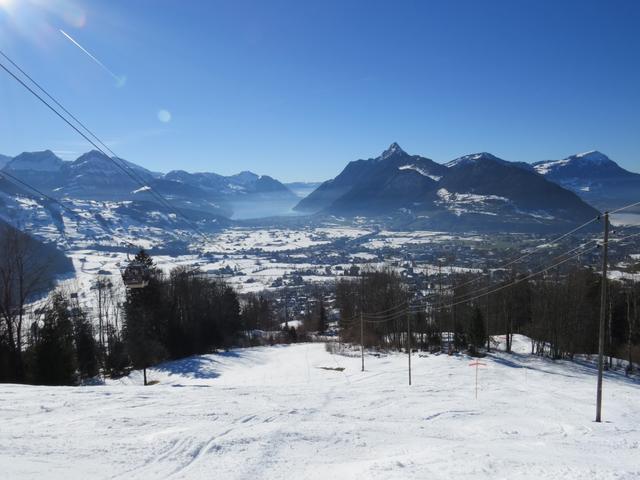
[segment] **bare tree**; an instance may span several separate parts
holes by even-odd
[[[9,372],[6,372],[8,379],[19,382],[24,381],[23,346],[23,324],[26,316],[25,307],[30,300],[38,293],[44,291],[49,286],[51,279],[48,259],[39,252],[36,243],[32,238],[16,229],[4,224],[0,224],[0,341],[6,349],[9,357]]]

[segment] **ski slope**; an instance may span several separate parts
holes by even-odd
[[[227,354],[200,356],[165,364],[148,372],[159,384],[142,388],[140,372],[107,385],[75,388],[0,385],[0,477],[8,479],[185,479],[397,479],[623,479],[640,478],[640,383],[613,372],[605,377],[603,424],[594,423],[595,371],[587,364],[552,361],[529,356],[527,339],[516,338],[517,354],[496,353],[482,360],[488,365],[479,371],[479,399],[474,400],[474,371],[467,356],[413,355],[413,386],[407,386],[407,355],[397,354],[366,358],[366,372],[360,372],[360,358],[329,354],[321,343],[232,350]],[[344,371],[324,369],[344,367]]]

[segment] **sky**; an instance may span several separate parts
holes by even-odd
[[[103,1],[57,0],[0,0],[0,48],[97,134],[119,156],[158,172],[177,169],[233,174],[245,169],[287,181],[320,181],[336,176],[349,161],[377,156],[395,140],[405,151],[445,162],[464,154],[487,151],[507,160],[528,162],[560,158],[597,148],[628,169],[640,172],[640,2],[635,0],[455,0],[427,1],[325,0],[316,2],[243,0],[117,0]],[[50,149],[69,160],[93,148],[0,69],[0,153],[13,156],[23,151]]]

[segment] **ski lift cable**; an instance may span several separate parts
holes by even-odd
[[[208,238],[192,221],[179,210],[171,205],[162,195],[140,178],[136,178],[137,173],[131,173],[132,168],[123,166],[106,153],[101,147],[86,134],[82,131],[21,79],[0,61],[0,67],[48,108],[107,158],[137,184],[144,188],[155,192],[154,194],[164,206],[169,208],[184,219],[189,226],[208,243]],[[41,87],[37,86],[50,98],[54,101],[59,104],[56,100]],[[4,52],[1,54],[15,65]],[[98,142],[104,145],[102,141],[98,139]],[[121,160],[116,154],[115,157]],[[19,71],[24,71],[18,67]],[[34,82],[35,86],[39,84]],[[92,132],[88,135],[94,135]],[[63,106],[63,110],[67,111]],[[77,122],[81,125],[84,124]],[[25,74],[29,79],[29,76]],[[89,132],[89,130],[83,127]]]
[[[19,71],[27,78],[41,91],[57,105],[103,147],[110,152],[112,156],[106,155],[106,153],[87,138],[85,137],[91,144],[107,157],[119,168],[133,180],[138,183],[143,187],[147,187],[147,191],[155,197],[164,206],[179,213],[176,208],[171,205],[161,194],[154,189],[132,168],[110,148],[90,129],[66,108],[43,87],[0,49],[0,54],[6,59]]]
[[[77,225],[80,226],[80,222],[87,221],[91,221],[98,227],[103,228],[103,226],[99,223],[94,214],[90,214],[88,218],[80,216],[79,214],[66,205],[60,200],[50,196],[35,187],[6,171],[0,171],[0,176],[10,181],[12,180],[29,189],[38,195],[47,200],[58,205],[76,220]],[[139,250],[140,246],[133,243],[125,238],[110,231],[111,234],[125,245]],[[92,233],[89,234],[99,245],[100,240]],[[177,266],[181,265],[167,257],[167,261]]]
[[[79,125],[104,148],[112,154],[112,156],[119,160],[122,160],[91,130],[73,114],[67,109],[54,97],[39,83],[9,57],[0,49],[0,55],[10,62],[13,67],[15,68],[51,100]],[[144,185],[148,186],[142,177],[132,168],[126,164],[126,162],[122,161],[122,165],[126,168]],[[154,193],[151,189],[147,191]]]

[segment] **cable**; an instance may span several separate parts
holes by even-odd
[[[206,241],[209,241],[206,236],[194,223],[179,210],[172,206],[159,192],[155,192],[155,190],[143,180],[129,167],[125,168],[113,158],[106,154],[99,146],[77,127],[66,118],[50,104],[16,75],[7,68],[4,64],[0,62],[0,67],[19,83],[80,135],[113,163],[124,173],[136,183],[150,191],[154,191],[154,195],[163,205],[182,217],[190,227]],[[82,126],[90,135],[94,136],[99,143],[104,144],[101,140],[71,114],[53,97],[29,76],[25,72],[25,76],[31,80],[42,91]],[[24,72],[21,68],[16,65],[7,55],[2,52],[3,57],[7,58],[19,71]],[[116,155],[107,147],[107,148],[117,159],[122,160]]]
[[[80,221],[92,221],[95,225],[104,230],[103,226],[92,214],[88,217],[83,217],[78,214],[59,200],[46,194],[35,187],[4,170],[0,171],[0,176],[4,178],[13,180],[44,198],[58,205],[76,219],[76,223],[80,226]],[[139,246],[131,242],[125,238],[114,233],[113,231],[109,230],[112,236],[120,240],[125,244],[136,249],[140,248]],[[179,266],[183,266],[167,257],[167,262]],[[94,241],[99,244],[100,240],[92,233],[90,234]]]
[[[7,60],[49,98],[87,132],[108,151],[112,154],[114,158],[108,156],[100,149],[101,153],[105,154],[111,161],[117,164],[116,159],[120,161],[127,170],[134,176],[142,186],[148,187],[148,191],[166,207],[168,206],[170,209],[174,209],[163,196],[151,188],[143,178],[121,158],[119,157],[94,133],[82,122],[68,110],[42,86],[1,50],[0,49],[0,54]]]
[[[6,171],[2,170],[0,174],[3,178],[14,180],[16,182],[33,191],[38,195],[58,205],[72,216],[76,218],[76,222],[80,227],[80,221],[87,221],[88,219],[81,216],[57,199],[48,195],[36,188],[16,177]],[[137,248],[137,246],[122,237],[115,236],[129,245]],[[90,217],[102,230],[103,226],[93,217]],[[92,234],[94,240],[99,243],[99,240]]]
[[[633,207],[638,206],[640,205],[640,201],[633,203],[619,208],[615,210],[608,212],[610,215]]]
[[[408,305],[409,301],[403,301],[402,303],[398,304],[395,305],[389,308],[376,312],[362,312],[363,315],[367,317],[385,316],[388,312],[392,312],[397,309],[404,308]]]
[[[509,284],[501,286],[493,290],[477,296],[457,302],[451,303],[437,307],[431,307],[438,310],[445,308],[448,308],[474,300],[497,292],[515,285],[531,278],[545,272],[550,269],[555,268],[575,258],[598,248],[605,243],[601,243],[580,252],[579,253],[536,272],[530,274],[521,278],[517,279],[513,282]],[[621,238],[615,239],[610,239],[606,244],[622,241],[633,237],[640,236],[640,233],[634,233]]]
[[[453,297],[452,300],[457,300],[462,299],[466,297],[472,296],[478,293],[491,288],[491,285],[487,285],[478,289],[469,292],[463,293],[459,295]],[[581,245],[570,250],[555,256],[551,258],[551,261],[565,256],[574,252],[579,249],[583,248],[590,243],[598,241],[598,239],[592,239]],[[461,286],[454,285],[454,292],[455,288],[459,288]],[[483,295],[487,295],[486,291]]]
[[[543,246],[548,245],[552,245],[560,241],[585,227],[594,222],[599,220],[601,216],[597,216],[570,231],[551,241],[543,243],[543,244],[533,248],[530,252],[519,257],[507,263],[493,268],[496,269],[504,269],[529,257],[538,252],[536,251]],[[485,273],[481,273],[479,277],[455,286],[459,288],[476,282],[486,275]]]

